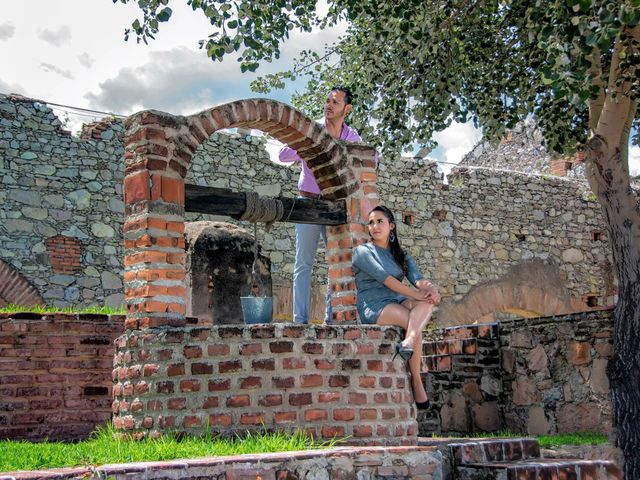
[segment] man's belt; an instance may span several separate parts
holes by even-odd
[[[306,198],[317,199],[321,199],[322,197],[323,196],[319,193],[312,193],[304,191],[299,191],[299,195],[304,197]]]

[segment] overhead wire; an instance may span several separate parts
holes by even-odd
[[[91,117],[102,116],[110,116],[122,119],[126,118],[127,116],[122,114],[118,114],[111,112],[107,112],[91,109],[46,101],[40,101],[38,102],[57,107],[62,110],[75,115]],[[443,160],[433,159],[426,157],[411,156],[403,158],[410,158],[414,160],[429,160],[438,164],[457,166],[459,165],[458,163],[448,162]],[[283,144],[274,139],[270,138],[265,135],[266,144],[276,147],[282,146]],[[1,91],[0,94],[9,95]]]

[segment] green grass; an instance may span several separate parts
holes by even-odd
[[[202,437],[184,436],[180,438],[168,435],[156,440],[147,439],[139,441],[120,438],[112,427],[96,430],[89,440],[73,443],[51,442],[34,443],[26,441],[0,441],[0,471],[31,470],[51,468],[82,466],[97,466],[105,464],[192,458],[212,456],[221,456],[328,448],[336,445],[338,441],[333,441],[318,443],[302,432],[288,433],[249,433],[242,438],[220,439],[207,434]]]
[[[571,433],[551,435],[544,435],[537,437],[541,447],[544,448],[555,448],[568,445],[600,445],[609,443],[609,438],[605,435],[589,432],[581,432],[577,433]]]
[[[0,313],[15,313],[22,312],[45,313],[69,313],[92,314],[123,315],[127,313],[123,306],[117,309],[105,306],[79,307],[77,306],[61,307],[36,305],[26,306],[10,304],[5,307],[0,308]]]
[[[542,448],[556,448],[569,445],[600,445],[609,443],[608,437],[599,433],[587,432],[581,432],[560,434],[533,436],[516,433],[506,430],[493,433],[480,433],[472,435],[473,438],[518,438],[529,437],[536,438]],[[437,438],[435,434],[432,437]]]

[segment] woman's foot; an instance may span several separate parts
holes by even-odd
[[[401,355],[400,356],[404,361],[408,361],[413,355],[413,349],[405,346],[402,342],[398,342],[395,346],[395,353],[392,359],[393,360],[394,360],[396,356]]]
[[[416,406],[418,410],[426,410],[430,408],[430,402],[428,398],[427,400],[426,400],[422,402],[416,402]]]

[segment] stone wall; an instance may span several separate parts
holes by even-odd
[[[153,401],[168,422],[196,422],[191,427],[197,431],[198,413],[213,417],[215,429],[234,421],[248,429],[260,427],[260,418],[291,428],[305,423],[316,434],[347,434],[357,420],[359,440],[364,443],[388,428],[385,421],[405,422],[415,418],[415,410],[408,406],[406,374],[398,358],[391,364],[391,345],[397,334],[394,328],[295,326],[284,323],[268,326],[203,328],[192,318],[188,333],[166,334],[164,343],[142,342],[127,344],[125,336],[120,339],[113,378],[117,389],[114,407],[123,422],[140,411],[134,393],[136,388],[155,388]],[[430,331],[424,344],[423,375],[434,409],[418,413],[419,436],[495,432],[506,429],[523,434],[563,433],[588,430],[611,433],[611,409],[609,388],[604,371],[611,354],[613,311],[608,310],[558,317],[538,318]],[[53,439],[71,440],[88,435],[96,426],[105,424],[111,418],[114,341],[123,333],[122,316],[39,314],[0,314],[0,438]],[[149,365],[136,375],[138,359],[154,356],[162,360],[157,369]],[[163,392],[173,390],[176,398],[169,402]],[[123,381],[124,369],[131,370],[131,381]]]
[[[611,400],[606,367],[612,352],[613,309],[555,317],[511,320],[498,323],[457,327],[434,331],[427,335],[430,341],[424,344],[423,374],[435,408],[420,417],[420,433],[468,434],[504,430],[534,435],[587,431],[610,434],[612,426]]]
[[[482,306],[488,315],[481,320],[491,322],[497,312],[532,316],[582,310],[613,303],[615,289],[608,244],[598,204],[583,184],[560,178],[470,167],[455,168],[446,185],[434,162],[383,159],[377,173],[381,200],[396,212],[403,243],[416,258],[424,273],[440,285],[445,297],[442,310],[448,322],[477,310],[478,289],[483,287],[481,298],[492,299],[496,290],[511,291],[511,303],[494,300]],[[33,284],[47,303],[58,305],[122,304],[123,249],[122,245],[123,205],[122,123],[113,119],[86,127],[83,139],[68,135],[48,107],[30,99],[0,97],[0,258]],[[298,168],[271,164],[264,146],[265,139],[242,134],[215,133],[195,153],[186,179],[187,183],[226,187],[236,190],[254,189],[263,195],[295,196]],[[271,258],[278,318],[287,317],[295,240],[293,225],[279,222],[268,233],[259,225],[257,234],[265,255]],[[510,269],[537,259],[547,265],[542,281],[536,281],[537,288],[558,297],[556,311],[547,312],[542,301],[524,308],[518,302],[528,267],[514,275]],[[328,274],[322,247],[318,255],[315,281],[324,286]],[[315,317],[319,318],[324,298],[323,288],[314,288]],[[187,220],[230,220],[212,216],[187,214]],[[253,225],[243,224],[252,233]]]

